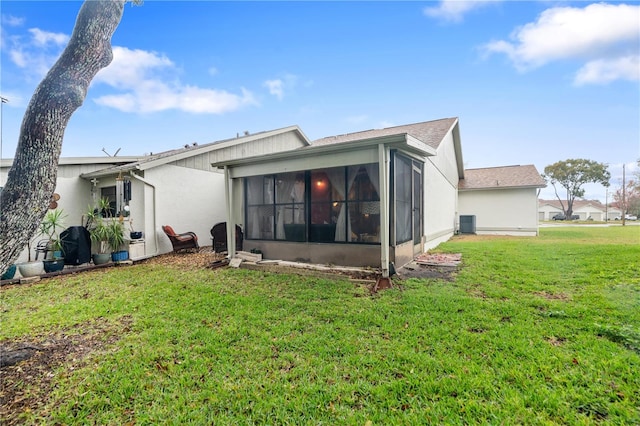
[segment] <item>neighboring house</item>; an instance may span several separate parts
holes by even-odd
[[[538,202],[537,193],[539,189],[546,186],[545,181],[533,165],[515,166],[468,169],[464,170],[464,178],[460,180],[458,199],[458,211],[462,222],[467,217],[474,219],[475,227],[474,232],[478,234],[491,234],[533,236],[538,235],[538,225],[537,208]]]
[[[210,229],[217,223],[225,220],[224,189],[224,174],[210,164],[229,156],[261,155],[282,150],[290,150],[310,143],[297,126],[291,127],[253,134],[247,134],[230,139],[202,145],[194,144],[166,152],[139,157],[107,157],[76,159],[61,158],[55,192],[61,195],[59,205],[68,216],[65,221],[66,226],[81,225],[83,215],[91,204],[95,206],[99,199],[105,197],[111,201],[112,213],[116,216],[122,215],[128,235],[129,228],[143,232],[144,244],[138,243],[130,253],[133,260],[168,252],[172,250],[170,242],[161,229],[161,225],[171,225],[176,232],[195,231],[202,246],[211,245]],[[6,180],[11,161],[2,162],[2,183]],[[27,260],[26,251],[19,260]]]
[[[611,220],[621,215],[621,210],[615,207],[605,205],[597,200],[587,200],[575,199],[573,206],[573,215],[578,215],[580,220],[589,220],[600,221]],[[564,213],[562,205],[566,207],[567,203],[564,199],[562,204],[557,200],[546,200],[540,199],[538,205],[538,217],[540,221],[552,220],[553,216]]]
[[[242,224],[245,231],[244,249],[260,250],[266,258],[346,265],[381,267],[384,274],[388,273],[390,261],[402,266],[417,254],[450,238],[455,233],[458,180],[464,177],[458,118],[440,120],[329,137],[315,141],[309,146],[264,156],[242,157],[216,162],[216,166],[223,168],[228,182],[227,202],[229,223]],[[227,225],[230,254],[234,255],[234,240],[230,232],[233,226]]]

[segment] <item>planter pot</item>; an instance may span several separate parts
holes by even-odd
[[[42,261],[36,261],[32,262],[28,262],[17,265],[21,276],[26,278],[40,275],[44,273],[44,266]]]
[[[92,255],[94,265],[99,265],[108,263],[111,259],[111,255],[108,253],[97,253]]]
[[[122,251],[113,252],[111,253],[111,257],[114,262],[117,262],[127,260],[129,256],[129,254],[127,250],[120,250]]]
[[[17,267],[14,263],[13,265],[10,265],[8,269],[2,274],[1,279],[4,280],[9,280],[14,278]]]
[[[138,231],[134,231],[130,232],[130,239],[134,240],[143,238],[142,237],[142,232]]]
[[[56,272],[61,271],[64,267],[64,259],[55,259],[53,260],[45,260],[44,263],[44,268],[45,272],[49,273],[50,272]]]

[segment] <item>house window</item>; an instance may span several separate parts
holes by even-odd
[[[380,198],[378,192],[378,185],[379,185],[377,164],[373,164],[364,166],[348,168],[348,213],[349,241],[368,243],[378,243],[380,240]]]
[[[247,227],[246,238],[255,239],[297,241],[305,241],[306,219],[305,198],[306,186],[304,173],[284,173],[280,174],[251,177],[246,179],[246,197],[247,215],[246,219]]]
[[[318,242],[341,242],[380,243],[380,198],[378,192],[378,164],[373,164],[312,170],[308,171],[251,177],[245,179],[247,238],[252,239]]]
[[[116,186],[112,186],[106,187],[101,188],[101,199],[109,199],[109,211],[107,215],[110,217],[115,217],[118,210],[117,205]],[[103,216],[106,212],[102,212]]]
[[[346,239],[344,232],[336,233],[337,226],[340,221],[344,230],[345,218],[345,213],[341,217],[341,212],[345,209],[345,205],[344,201],[345,197],[345,167],[335,168],[311,171],[310,176],[310,211],[311,215],[309,229],[309,241],[314,242],[344,242]]]
[[[130,215],[129,207],[129,203],[131,200],[131,180],[117,179],[115,186],[105,187],[101,188],[101,198],[105,198],[109,200],[109,204],[110,208],[108,213],[112,217],[120,216],[121,215],[126,217]]]
[[[421,241],[422,231],[422,179],[421,164],[403,156],[395,154],[394,159],[393,182],[394,202],[395,242],[399,244],[413,240],[417,244]]]

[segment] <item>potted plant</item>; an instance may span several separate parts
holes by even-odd
[[[109,232],[106,220],[110,219],[109,200],[103,197],[99,202],[97,208],[89,207],[86,216],[86,222],[85,227],[88,229],[91,241],[95,244],[97,252],[93,253],[92,258],[95,265],[98,265],[108,263],[111,257],[109,250]]]
[[[44,266],[43,262],[38,260],[32,261],[32,246],[33,240],[28,240],[27,245],[28,261],[20,263],[16,265],[21,277],[27,278],[40,275],[44,273]]]
[[[129,219],[130,235],[130,239],[133,240],[141,239],[143,234],[142,233],[141,231],[135,231],[133,225],[133,219]]]
[[[2,280],[9,280],[13,279],[16,271],[17,267],[14,263],[7,268],[5,272],[3,272],[0,278]]]
[[[53,210],[49,210],[42,221],[40,227],[41,234],[48,236],[47,251],[44,262],[44,266],[45,272],[53,272],[62,270],[64,267],[64,260],[62,244],[60,233],[63,229],[63,221],[66,216],[62,209],[57,209]]]
[[[108,238],[107,237],[108,244],[112,251],[111,253],[111,257],[114,262],[121,261],[128,259],[128,250],[121,250],[121,249],[125,242],[124,231],[124,226],[120,220],[113,220],[106,225]]]

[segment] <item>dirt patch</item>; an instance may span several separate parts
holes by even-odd
[[[88,356],[104,350],[115,342],[128,331],[132,321],[130,317],[124,316],[115,323],[111,323],[104,319],[80,325],[51,334],[0,341],[3,365],[0,369],[0,416],[3,426],[18,425],[23,423],[22,414],[26,412],[42,412],[49,401],[49,396],[54,387],[53,383],[56,376],[84,366]],[[12,365],[7,365],[12,356],[20,353],[25,359]]]
[[[402,279],[416,278],[419,279],[439,279],[449,281],[453,281],[456,273],[462,262],[462,255],[459,253],[423,253],[415,258],[413,261],[396,270],[397,278]]]
[[[169,266],[184,267],[191,269],[194,268],[207,268],[216,261],[226,258],[226,254],[214,253],[211,246],[203,247],[197,252],[192,252],[170,253],[161,255],[135,263],[143,263],[163,265]]]
[[[410,262],[410,263],[396,270],[397,276],[392,277],[395,279],[407,279],[411,278],[422,279],[439,279],[447,281],[453,281],[455,277],[455,274],[458,268],[457,267],[447,266],[425,265],[414,262]]]
[[[571,296],[565,293],[550,293],[543,291],[538,291],[540,292],[536,292],[532,293],[534,294],[548,300],[552,300],[569,301],[571,298]]]

